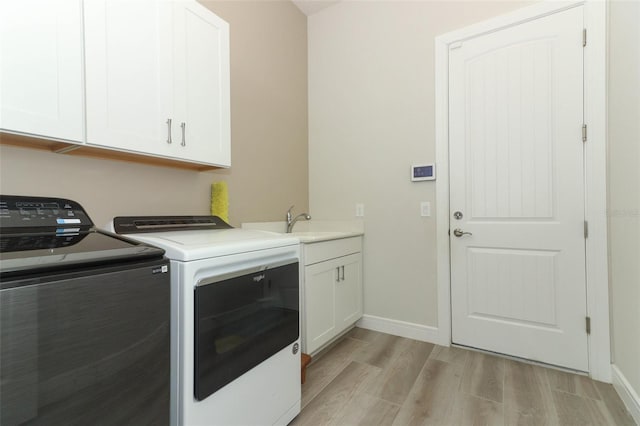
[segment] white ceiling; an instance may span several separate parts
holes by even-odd
[[[292,0],[295,5],[306,15],[309,16],[314,14],[341,1],[342,0]]]

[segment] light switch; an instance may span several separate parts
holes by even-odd
[[[430,207],[430,202],[426,202],[426,201],[420,203],[420,212],[422,217],[427,217],[431,216]]]
[[[364,217],[364,204],[360,203],[357,203],[356,206],[356,214],[355,212],[356,217]]]

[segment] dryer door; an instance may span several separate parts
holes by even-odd
[[[298,261],[264,270],[245,271],[199,282],[195,290],[195,367],[194,394],[196,399],[200,401],[267,359],[298,339],[299,335],[299,280]]]

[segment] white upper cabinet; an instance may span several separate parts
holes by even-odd
[[[86,91],[87,95],[87,143],[122,150],[219,166],[230,166],[229,39],[229,25],[195,1],[129,0],[85,0]]]
[[[84,136],[82,5],[82,0],[2,0],[0,4],[0,130],[75,142],[83,142]]]
[[[227,23],[219,18],[203,6],[195,1],[177,1],[174,8],[174,114],[177,126],[184,124],[184,141],[182,137],[182,130],[180,126],[179,146],[183,148],[183,157],[190,160],[215,159],[214,164],[230,166],[230,97],[229,28]]]
[[[145,153],[167,155],[168,127],[165,123],[172,115],[171,100],[172,81],[170,52],[171,46],[171,3],[150,0],[85,0],[84,11],[85,21],[87,124],[87,143]]]

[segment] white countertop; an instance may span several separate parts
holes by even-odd
[[[284,221],[276,222],[263,222],[243,223],[241,228],[276,232],[298,238],[302,244],[312,243],[360,236],[364,236],[364,230],[363,221],[298,221],[294,227],[293,232],[286,234],[286,224]]]

